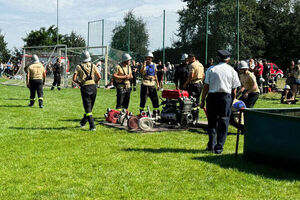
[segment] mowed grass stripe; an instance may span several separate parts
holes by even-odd
[[[0,119],[2,123],[0,134],[0,181],[0,199],[7,199],[300,199],[300,179],[298,174],[246,161],[239,155],[238,159],[234,159],[235,135],[228,135],[223,155],[216,155],[204,151],[207,141],[207,136],[203,130],[178,132],[174,131],[149,134],[140,134],[132,133],[99,125],[96,132],[88,132],[88,126],[84,129],[78,129],[78,123],[84,112],[79,89],[65,89],[61,91],[45,89],[45,109],[25,107],[28,103],[29,91],[24,87],[0,86],[1,95],[0,100],[1,112]],[[115,108],[115,90],[108,91],[100,88],[93,113],[97,122],[104,119],[103,115],[108,107]],[[279,104],[279,100],[268,96],[258,100],[256,107],[275,107],[290,106]],[[132,92],[130,110],[137,114],[139,106],[139,92]],[[242,152],[243,136],[241,136],[240,152]],[[235,133],[236,129],[231,127],[230,132]],[[201,116],[205,119],[202,111]]]

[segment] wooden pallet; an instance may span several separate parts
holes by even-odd
[[[174,125],[162,124],[157,125],[152,129],[148,131],[146,131],[139,129],[129,129],[128,126],[123,126],[120,124],[108,123],[110,122],[105,121],[101,121],[100,124],[110,127],[119,129],[121,130],[125,130],[129,132],[140,133],[150,133],[168,131],[182,131],[187,130],[203,128],[201,129],[207,129],[208,126],[207,121],[201,121],[194,126],[196,127],[183,127]]]

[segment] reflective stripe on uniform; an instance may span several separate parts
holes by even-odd
[[[86,115],[87,117],[92,115],[92,112],[88,113],[86,113]]]
[[[37,99],[42,100],[43,100],[43,97],[40,97]]]
[[[30,99],[31,101],[35,101],[35,99]]]

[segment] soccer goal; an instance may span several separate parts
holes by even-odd
[[[69,69],[67,53],[67,45],[55,45],[53,46],[42,46],[24,47],[22,50],[22,59],[21,66],[16,73],[9,77],[9,79],[1,84],[20,86],[26,86],[26,73],[27,69],[32,63],[32,57],[35,53],[38,56],[40,61],[43,65],[46,71],[46,79],[45,86],[51,86],[53,82],[54,77],[52,69],[53,64],[56,62],[57,58],[61,58],[62,64],[61,87],[67,87],[67,76],[69,72]]]

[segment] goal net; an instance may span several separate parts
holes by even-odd
[[[67,78],[69,71],[68,61],[67,54],[67,49],[66,45],[56,45],[54,46],[44,46],[28,47],[24,47],[23,49],[21,66],[16,73],[10,76],[8,80],[2,83],[6,85],[25,86],[26,82],[26,70],[32,63],[32,57],[34,54],[38,56],[40,61],[43,65],[45,69],[46,73],[46,79],[45,86],[52,86],[54,78],[53,72],[52,68],[58,58],[61,58],[62,67],[61,82],[61,87],[67,87]]]

